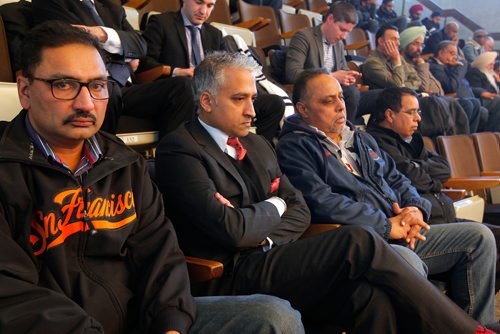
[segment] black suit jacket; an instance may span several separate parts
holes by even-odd
[[[480,97],[480,94],[486,91],[493,93],[497,93],[496,89],[491,83],[486,76],[486,75],[476,68],[471,68],[466,75],[466,77],[472,87],[476,88],[474,92],[476,97]]]
[[[254,174],[250,175],[265,198],[252,199],[242,178],[228,156],[220,149],[212,138],[199,122],[195,120],[184,125],[162,139],[157,149],[157,178],[160,189],[164,195],[167,215],[174,222],[182,250],[187,254],[221,261],[229,268],[234,258],[241,250],[255,248],[268,236],[278,245],[294,241],[300,237],[310,223],[310,214],[301,193],[291,185],[288,179],[280,170],[275,153],[270,144],[262,137],[252,134],[239,139],[248,152],[245,158],[249,160],[253,166]],[[280,217],[275,206],[264,200],[274,196],[280,196],[287,204],[287,211]],[[223,205],[214,198],[215,192],[219,192],[234,205],[234,209]],[[277,177],[280,181],[277,190],[271,192],[271,184]]]
[[[97,12],[98,12],[106,27],[114,29],[118,34],[124,51],[122,55],[114,54],[108,54],[108,62],[122,63],[125,66],[129,66],[124,63],[126,58],[144,58],[146,51],[146,44],[144,40],[133,28],[128,22],[124,11],[122,7],[118,5],[112,0],[94,0]],[[79,24],[91,26],[98,24],[88,10],[79,0],[32,0],[33,18],[35,24],[50,20],[57,20],[72,24]]]
[[[170,12],[152,16],[149,20],[148,24],[143,34],[143,36],[147,43],[147,58],[142,61],[140,70],[144,70],[161,65],[167,65],[172,67],[189,68],[190,62],[185,28],[180,11],[178,12]],[[204,52],[224,50],[225,46],[222,34],[220,30],[204,22],[201,29],[201,39]]]

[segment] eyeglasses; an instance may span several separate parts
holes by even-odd
[[[422,114],[421,110],[417,110],[414,109],[410,110],[400,111],[400,113],[403,113],[409,116],[410,117],[421,116]]]
[[[92,98],[96,100],[108,100],[115,82],[112,80],[104,80],[102,79],[92,80],[86,83],[71,79],[61,78],[63,79],[46,79],[33,77],[32,79],[44,82],[50,84],[53,97],[60,100],[73,100],[78,96],[83,86],[87,88]]]

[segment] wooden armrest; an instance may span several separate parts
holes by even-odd
[[[248,29],[252,31],[256,31],[261,29],[266,26],[271,22],[271,20],[266,18],[260,17],[255,17],[255,18],[235,24],[235,26]]]
[[[446,187],[462,189],[471,190],[477,190],[490,188],[495,187],[500,185],[500,177],[488,177],[473,177],[455,178],[451,178],[443,184]]]
[[[500,171],[483,171],[482,173],[481,171],[481,176],[498,177],[500,177]]]
[[[328,10],[330,6],[326,5],[325,6],[319,7],[311,11],[322,14]]]
[[[443,189],[440,191],[449,197],[454,201],[462,199],[466,196],[466,190],[464,189]]]
[[[304,0],[292,0],[285,3],[285,4],[291,7],[296,7],[304,3]]]
[[[189,274],[190,280],[193,283],[198,283],[207,281],[221,277],[223,273],[223,265],[221,262],[204,259],[186,256],[185,258]]]
[[[355,42],[354,43],[348,44],[344,46],[344,49],[347,50],[356,50],[360,49],[369,45],[371,43],[367,40],[363,41]]]
[[[319,234],[325,232],[338,228],[342,225],[338,224],[311,224],[301,237],[302,238],[304,238],[314,236]]]
[[[128,7],[134,8],[138,10],[142,9],[143,8],[151,2],[153,0],[131,0],[124,4]]]
[[[298,29],[294,30],[282,33],[280,35],[282,39],[289,39],[293,37],[297,32],[301,30],[302,29]]]
[[[145,71],[138,73],[137,72],[134,76],[134,82],[139,84],[151,82],[160,78],[161,77],[166,76],[170,76],[171,74],[171,67],[169,66],[157,66]]]
[[[368,85],[356,84],[356,86],[360,92],[364,92],[368,90],[369,90],[369,86]]]
[[[445,96],[454,97],[456,97],[456,93],[449,93],[445,94]]]

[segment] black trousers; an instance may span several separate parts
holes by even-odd
[[[132,85],[122,89],[123,99],[123,115],[133,116],[139,118],[145,118],[153,121],[160,133],[160,138],[166,134],[174,130],[181,124],[193,118],[194,114],[194,99],[191,84],[191,79],[186,77],[173,77],[160,79],[149,83]]]
[[[376,233],[372,229],[359,226],[345,226],[335,230],[276,247],[265,253],[257,249],[240,255],[233,271],[212,284],[212,292],[219,294],[241,294],[264,293],[288,299],[292,305],[306,316],[307,321],[311,316],[316,323],[322,323],[328,327],[332,322],[351,333],[474,333],[478,324],[415,270],[401,257]]]

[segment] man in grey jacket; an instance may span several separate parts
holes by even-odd
[[[357,109],[359,102],[360,94],[359,90],[355,87],[355,82],[361,76],[360,72],[349,70],[345,58],[345,53],[342,40],[346,38],[347,33],[351,31],[356,25],[358,20],[355,8],[351,4],[341,2],[333,4],[325,14],[323,18],[323,23],[319,26],[305,29],[295,34],[290,43],[286,58],[286,80],[291,83],[294,83],[299,74],[306,69],[324,67],[330,72],[332,77],[336,78],[342,86],[344,93],[349,120],[354,121],[356,117]]]

